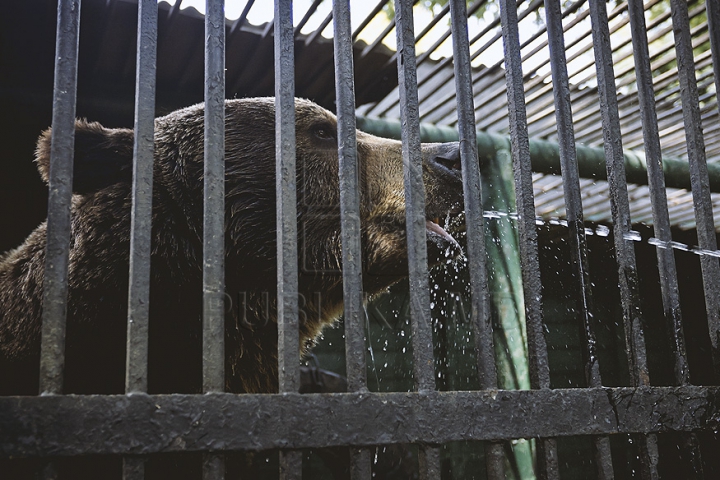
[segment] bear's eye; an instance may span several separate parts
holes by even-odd
[[[317,125],[312,128],[313,135],[319,139],[326,141],[329,140],[335,140],[336,138],[335,132],[333,128],[329,125]]]

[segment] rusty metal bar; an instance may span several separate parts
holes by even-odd
[[[145,476],[145,456],[129,455],[123,456],[122,471],[122,476],[123,480],[142,480]]]
[[[457,96],[458,120],[467,237],[468,267],[470,275],[471,315],[473,322],[477,366],[481,389],[497,389],[497,375],[494,352],[492,322],[485,260],[486,254],[483,221],[482,193],[474,115],[474,105],[467,22],[467,8],[464,0],[450,0],[455,80]],[[503,447],[498,443],[489,443],[485,445],[486,455],[486,467],[488,478],[492,480],[505,478]]]
[[[590,0],[590,12],[595,60],[598,80],[599,105],[602,117],[603,135],[609,185],[614,238],[615,254],[622,307],[626,354],[629,373],[633,386],[645,386],[650,384],[642,316],[638,274],[633,243],[630,239],[632,230],[621,133],[611,45],[606,3],[595,0]],[[654,435],[637,437],[640,442],[641,468],[646,479],[657,479],[657,440]]]
[[[592,293],[590,283],[585,233],[579,182],[577,155],[575,145],[570,97],[570,90],[565,52],[564,37],[560,4],[559,0],[545,0],[548,40],[555,104],[567,220],[569,229],[569,241],[575,277],[578,282],[576,295],[577,307],[581,318],[584,341],[587,383],[591,387],[599,387],[601,383],[593,321]],[[599,479],[614,479],[609,439],[605,437],[597,437],[593,439]]]
[[[156,0],[141,0],[138,4],[138,17],[133,161],[132,205],[131,216],[128,303],[128,310],[125,393],[147,392],[149,304],[151,249],[152,190],[153,178],[155,98],[158,8]],[[141,456],[124,456],[123,461],[123,480],[142,480],[144,476],[145,458]]]
[[[422,173],[422,161],[419,125],[417,83],[417,73],[415,67],[415,50],[413,26],[412,0],[396,0],[397,44],[401,51],[398,60],[399,80],[401,103],[401,121],[405,127],[402,131],[402,149],[404,168],[408,255],[410,285],[413,351],[413,370],[417,391],[431,391],[435,389],[430,308],[426,237],[425,194]]]
[[[431,392],[435,390],[433,353],[427,259],[425,206],[425,195],[420,138],[416,60],[412,0],[395,0],[398,53],[397,57],[398,67],[401,119],[404,126],[402,133],[402,151],[404,167],[404,177],[409,279],[414,381],[418,392]],[[439,480],[440,472],[434,459],[440,457],[436,447],[424,443],[420,448],[421,470],[420,475],[423,480]]]
[[[629,0],[628,5],[634,54],[637,85],[647,169],[647,176],[651,197],[654,237],[667,244],[672,241],[668,208],[668,204],[659,136],[652,72],[644,13],[642,1],[636,0]],[[688,383],[689,376],[682,322],[677,273],[673,250],[668,248],[656,248],[660,276],[660,285],[664,311],[672,341],[675,381],[680,385]]]
[[[456,89],[457,93],[458,125],[462,170],[467,238],[468,267],[470,275],[471,313],[476,329],[476,346],[477,364],[481,388],[487,389],[497,388],[497,376],[493,349],[492,326],[485,260],[485,238],[483,225],[482,192],[474,117],[474,101],[471,88],[472,75],[470,67],[467,28],[466,7],[464,1],[451,0],[450,4],[452,8],[453,50]]]
[[[129,277],[126,376],[125,388],[127,393],[147,391],[147,370],[151,231],[154,139],[155,90],[157,33],[157,2],[153,0],[142,0],[138,6],[138,47],[137,54],[133,167],[133,180],[130,243],[130,256]]]
[[[350,0],[333,0],[334,51],[336,98],[338,127],[337,132],[338,144],[341,228],[343,259],[343,284],[346,369],[349,392],[367,391],[367,380],[365,356],[366,344],[364,332],[365,314],[363,302],[362,262],[360,208],[360,176],[357,153],[353,55],[353,45],[351,27]],[[350,449],[351,469],[351,479],[356,480],[370,479],[371,474],[371,452],[367,449]]]
[[[51,142],[51,156],[48,182],[49,190],[44,273],[43,285],[39,391],[42,395],[62,393],[64,376],[69,254],[71,233],[71,213],[75,122],[80,13],[80,0],[59,0],[57,10],[57,23]],[[57,479],[57,466],[52,460],[43,466],[40,476],[47,480]]]
[[[74,145],[80,10],[80,0],[59,0],[58,7],[56,49],[53,95],[53,111],[51,141],[51,158],[49,176],[49,189],[43,293],[39,390],[41,394],[62,394],[63,382],[68,284],[68,268],[71,227],[71,209]]]
[[[333,4],[334,14],[335,69],[338,125],[338,156],[340,164],[340,201],[343,259],[344,319],[348,387],[348,391],[363,391],[367,389],[365,354],[366,349],[364,334],[365,313],[363,308],[361,230],[360,217],[360,179],[357,152],[353,57],[350,24],[349,0],[335,0]]]
[[[529,139],[526,114],[521,52],[518,27],[517,8],[513,0],[500,0],[501,25],[503,37],[510,131],[518,222],[519,247],[523,279],[523,295],[526,319],[530,381],[531,387],[537,389],[548,389],[550,385],[549,366],[542,311],[542,285],[540,277],[537,231],[536,226]],[[551,438],[542,438],[537,441],[537,471],[538,477],[545,480],[559,478],[556,440]]]
[[[636,0],[628,0],[628,8],[635,66],[640,111],[648,170],[648,182],[651,197],[654,234],[661,244],[672,240],[660,145],[660,139],[657,116],[655,109],[655,97],[644,11],[642,1]],[[660,275],[660,286],[665,316],[668,326],[674,359],[674,370],[675,382],[679,385],[686,385],[690,380],[680,306],[680,296],[673,249],[658,247],[657,252]],[[647,448],[651,462],[647,466],[643,461],[644,473],[650,478],[657,478],[656,453],[657,446],[652,437],[648,437]],[[692,458],[699,458],[699,452],[696,441],[685,442]]]
[[[699,108],[697,87],[688,13],[688,6],[686,1],[671,0],[672,19],[677,57],[677,66],[680,85],[688,155],[690,167],[693,199],[697,228],[698,243],[700,248],[712,251],[717,250],[717,241],[713,217],[712,201],[710,195],[707,163]],[[708,325],[712,350],[712,355],[716,377],[720,375],[720,264],[717,257],[702,255],[700,259],[703,281]]]
[[[223,0],[207,0],[206,30],[205,73],[204,195],[203,302],[203,391],[208,392],[224,391],[224,234],[225,176],[224,156],[225,144],[224,96],[225,90],[224,64],[225,60],[225,24]]]
[[[275,0],[274,32],[275,82],[276,187],[277,229],[277,255],[278,363],[279,389],[281,393],[297,392],[300,386],[299,363],[299,316],[297,226],[297,195],[296,176],[295,121],[294,39],[291,0]],[[280,450],[280,480],[300,479],[302,473],[302,453],[294,450]]]
[[[373,448],[356,448],[350,447],[350,480],[364,480],[372,478],[372,458]]]
[[[275,4],[275,83],[276,95],[275,99],[276,119],[276,162],[278,269],[278,332],[279,388],[281,392],[296,392],[299,388],[298,280],[297,261],[297,210],[295,140],[294,65],[294,43],[292,27],[292,6],[290,0],[277,0]]]
[[[224,0],[206,0],[205,33],[205,81],[204,137],[203,268],[203,392],[224,392],[225,380],[224,317],[225,273],[224,251],[225,195],[225,26]],[[204,480],[221,480],[225,477],[224,456],[213,453],[204,453],[203,458],[202,475]]]
[[[278,448],[319,448],[333,446],[368,446],[398,443],[425,443],[435,445],[458,441],[630,433],[712,431],[716,428],[720,406],[720,387],[688,386],[677,387],[633,387],[409,393],[276,394],[148,395],[113,395],[0,397],[0,457],[63,456],[89,454],[140,454],[218,450],[240,450],[257,451]]]

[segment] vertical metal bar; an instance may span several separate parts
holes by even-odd
[[[628,6],[634,57],[636,81],[637,85],[648,177],[655,237],[669,246],[672,239],[669,217],[658,125],[646,27],[642,0],[628,0]],[[669,324],[675,366],[674,370],[675,380],[679,386],[689,381],[689,374],[682,323],[677,272],[672,248],[656,248],[660,276],[660,285],[665,317]]]
[[[155,91],[157,30],[157,2],[153,0],[142,0],[138,6],[138,48],[137,53],[134,140],[134,150],[132,203],[130,245],[130,280],[128,296],[128,316],[126,374],[126,392],[147,392],[147,368],[151,229],[154,139]]]
[[[435,387],[433,368],[432,340],[426,236],[425,203],[425,195],[419,127],[417,80],[415,65],[415,49],[413,27],[412,0],[395,0],[396,13],[398,54],[399,90],[401,100],[402,146],[405,192],[410,294],[410,306],[412,329],[414,374],[415,384],[418,391],[433,391]]]
[[[485,261],[485,238],[483,226],[482,192],[477,150],[472,83],[467,22],[467,8],[464,0],[451,0],[450,5],[455,79],[457,96],[458,122],[463,183],[471,298],[471,316],[474,328],[478,371],[481,389],[497,388],[497,375],[494,355],[492,323],[490,314],[489,299]],[[486,446],[486,460],[488,479],[504,478],[504,461],[502,444],[489,442]]]
[[[205,93],[204,185],[204,208],[203,291],[203,391],[208,392],[224,391],[224,195],[225,169],[224,165],[225,129],[224,112],[224,67],[225,57],[224,46],[225,24],[223,0],[207,0],[206,8]]]
[[[290,450],[288,451],[280,451],[279,472],[279,476],[280,480],[301,480],[302,476],[302,451],[298,450]]]
[[[404,178],[409,274],[411,323],[412,335],[414,380],[417,391],[426,392],[435,390],[433,355],[426,239],[425,197],[420,136],[417,79],[412,0],[395,0],[400,106],[402,129],[402,152],[404,167]],[[435,463],[433,459],[438,456],[437,447],[421,446],[420,450],[421,464],[421,478],[431,480],[440,478],[439,468],[434,468]]]
[[[365,354],[366,346],[363,327],[365,318],[363,306],[362,275],[361,227],[360,216],[360,179],[357,155],[353,54],[350,7],[349,0],[333,0],[334,53],[336,96],[338,127],[338,144],[341,228],[343,256],[343,276],[344,318],[347,380],[349,392],[367,391],[367,384]],[[350,448],[351,476],[352,480],[369,479],[371,475],[371,451],[366,448]]]
[[[597,75],[605,154],[614,229],[614,240],[625,329],[626,347],[628,351],[628,364],[634,387],[649,385],[649,377],[642,324],[642,316],[637,269],[633,242],[629,239],[631,223],[623,152],[611,46],[606,4],[597,0],[590,0],[590,7],[595,60]]]
[[[684,120],[694,208],[697,227],[698,244],[701,249],[713,251],[717,249],[717,245],[709,183],[696,80],[687,1],[671,0],[671,8],[683,113]],[[700,259],[703,281],[708,324],[716,377],[720,377],[720,264],[718,258],[710,255],[701,255]]]
[[[364,480],[372,478],[372,456],[373,450],[370,448],[364,448],[350,447],[350,480]]]
[[[424,480],[441,479],[440,449],[438,447],[422,446],[419,453],[419,468],[420,480]]]
[[[451,0],[454,68],[457,97],[458,123],[465,207],[465,218],[467,234],[468,266],[470,274],[471,300],[471,315],[478,327],[477,336],[480,343],[478,351],[478,368],[481,389],[497,388],[497,378],[493,350],[493,343],[486,270],[482,202],[482,191],[479,168],[474,116],[474,99],[471,86],[472,78],[470,63],[467,29],[466,6],[464,1]]]
[[[122,470],[123,480],[141,480],[144,478],[145,468],[145,459],[143,456],[125,455],[123,458]]]
[[[689,165],[699,248],[712,251],[717,250],[717,244],[705,151],[700,112],[687,2],[683,1],[671,0],[671,9],[676,53]],[[700,259],[709,332],[715,376],[720,378],[720,264],[717,257],[701,254]],[[697,438],[691,433],[685,444],[690,451],[693,472],[697,478],[703,478],[704,474]],[[717,8],[708,11],[708,21],[717,20],[718,15]],[[713,51],[713,55],[717,55],[717,38],[711,38],[711,48],[716,47]],[[717,36],[717,31],[711,32]]]
[[[275,0],[275,54],[276,162],[278,269],[278,328],[279,338],[278,351],[280,392],[296,392],[299,388],[299,348],[298,315],[297,228],[295,136],[294,69],[294,40],[292,34],[292,6],[290,0]]]
[[[582,320],[585,339],[586,377],[590,387],[601,387],[601,381],[592,316],[592,301],[579,181],[570,96],[570,92],[565,51],[560,0],[545,0],[547,28],[556,112],[556,116],[567,219],[570,237],[571,256],[578,285],[578,307]],[[613,479],[612,459],[608,437],[595,437],[594,442],[599,479]]]
[[[524,91],[521,52],[519,38],[517,8],[515,0],[500,0],[500,10],[504,49],[510,132],[517,206],[519,243],[523,280],[523,295],[526,313],[530,378],[531,387],[538,389],[550,388],[549,366],[542,314],[542,289],[539,260],[538,245],[529,143]],[[537,443],[538,477],[542,479],[557,479],[559,475],[556,439],[539,439]]]
[[[295,136],[295,116],[294,39],[291,0],[275,0],[274,32],[276,143],[276,197],[277,219],[277,257],[278,359],[279,389],[281,393],[295,392],[299,391],[299,363],[298,286],[297,213]],[[280,480],[300,479],[302,474],[302,455],[300,451],[280,451]]]
[[[624,322],[625,340],[629,373],[634,387],[650,385],[643,326],[643,320],[640,302],[639,282],[633,242],[629,239],[632,228],[631,223],[623,152],[611,44],[606,5],[604,1],[590,0],[590,11],[595,60],[598,80],[598,89],[603,129],[603,136],[610,195],[614,234],[614,242]],[[642,471],[644,479],[658,479],[657,465],[652,454],[657,449],[655,435],[639,436]]]
[[[81,0],[59,0],[56,42],[56,55],[54,79],[51,143],[51,158],[49,176],[49,191],[43,293],[39,390],[41,394],[62,394],[63,380],[68,284],[68,266],[71,229],[71,206],[72,192],[78,49]]]
[[[224,0],[206,0],[205,35],[205,70],[204,165],[204,213],[203,248],[203,392],[223,392],[225,383],[224,344],[224,257],[225,163],[224,159],[225,147],[225,23]],[[203,456],[203,480],[219,480],[224,478],[224,458],[221,454],[208,453]]]
[[[158,8],[156,0],[141,0],[138,5],[138,19],[133,159],[133,177],[130,242],[127,342],[125,393],[147,392],[149,303],[151,248],[152,190],[153,174],[155,94]],[[140,456],[124,456],[123,461],[123,480],[143,480],[145,458]]]
[[[212,454],[204,454],[202,462],[202,477],[204,480],[217,479],[223,479],[225,475],[224,457],[222,455]]]
[[[333,4],[334,20],[334,49],[338,128],[338,153],[340,164],[340,198],[343,263],[344,314],[348,391],[361,391],[367,389],[366,367],[365,362],[364,316],[362,290],[362,274],[360,204],[360,185],[357,155],[353,59],[349,0],[335,0]]]

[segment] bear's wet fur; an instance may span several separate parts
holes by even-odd
[[[64,393],[123,393],[124,385],[133,132],[126,129],[107,129],[96,123],[77,121],[76,126]],[[226,390],[233,392],[277,392],[277,327],[275,315],[276,279],[275,124],[274,98],[226,100],[226,243]],[[203,154],[204,105],[195,105],[156,119],[153,193],[148,392],[152,393],[193,393],[201,391]],[[342,313],[342,258],[339,216],[337,125],[335,116],[308,100],[296,100],[296,135],[301,343],[306,347]],[[400,142],[357,132],[360,170],[364,292],[368,295],[376,294],[407,274],[403,165]],[[16,249],[0,256],[0,394],[37,394],[46,226],[44,222]],[[461,208],[462,187],[457,144],[423,144],[423,178],[425,186],[429,259],[436,263],[446,250],[458,248],[450,236],[433,221]],[[36,159],[42,179],[48,180],[51,135],[48,129],[38,140]]]

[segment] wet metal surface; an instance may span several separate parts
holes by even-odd
[[[40,393],[61,394],[63,385],[63,377],[66,322],[68,261],[71,229],[70,215],[72,190],[75,117],[77,78],[77,57],[79,40],[80,0],[66,0],[58,2],[58,8],[54,95],[49,182],[47,237],[43,299],[40,369]]]
[[[128,298],[127,353],[126,372],[126,392],[147,392],[147,373],[151,232],[154,133],[156,51],[157,27],[157,3],[151,0],[145,0],[139,4],[138,15],[138,41],[135,120],[134,137],[133,201],[132,205],[130,247],[130,280]]]
[[[397,41],[399,48],[397,59],[400,91],[402,134],[402,147],[404,170],[408,256],[413,355],[413,372],[417,391],[431,391],[435,389],[428,272],[427,259],[425,205],[425,192],[422,175],[422,162],[419,119],[415,46],[414,42],[412,0],[397,0],[396,5]]]
[[[150,395],[10,397],[0,398],[0,456],[74,455],[88,453],[136,454],[158,452],[216,450],[258,450],[274,448],[309,448],[342,445],[370,446],[378,444],[415,442],[438,444],[458,440],[492,440],[521,438],[679,431],[717,428],[720,417],[720,387],[674,387],[608,388],[466,392],[237,395],[223,393],[202,395]]]
[[[523,284],[523,297],[525,305],[530,383],[532,388],[546,389],[550,387],[549,364],[541,304],[542,288],[539,263],[537,229],[535,219],[535,208],[532,184],[532,173],[524,90],[516,5],[512,0],[500,0],[500,14],[505,55],[507,92],[509,112],[510,139],[512,152],[518,222],[519,251],[522,268]],[[537,441],[537,474],[542,480],[559,478],[556,441],[551,438],[544,438]]]

